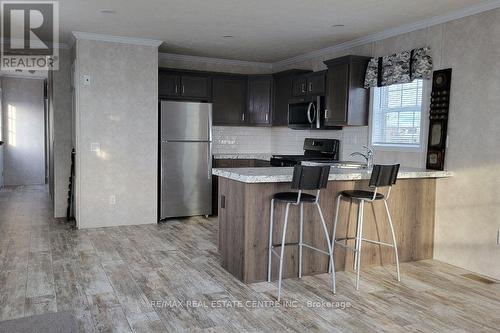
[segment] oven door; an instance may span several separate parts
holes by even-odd
[[[289,101],[288,116],[288,127],[294,129],[314,129],[312,128],[320,129],[320,117],[319,113],[320,109],[318,108],[320,99],[319,97],[310,97],[306,98],[296,99]]]

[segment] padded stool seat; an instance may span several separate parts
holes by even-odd
[[[299,193],[297,192],[282,192],[274,194],[273,198],[278,201],[294,203],[298,201],[297,200]],[[312,203],[316,201],[316,196],[310,194],[302,193],[300,195],[300,202],[307,202]]]
[[[298,254],[298,277],[302,278],[302,259],[303,247],[327,255],[332,268],[332,290],[334,294],[336,290],[335,283],[335,273],[333,257],[333,247],[330,239],[328,230],[319,202],[320,194],[320,190],[327,187],[330,166],[309,166],[295,165],[291,185],[291,190],[298,190],[298,192],[281,192],[274,194],[271,200],[270,211],[268,254],[268,282],[271,282],[272,274],[272,255],[279,257],[278,282],[278,293],[277,300],[280,301],[283,272],[284,252],[288,245],[298,245],[299,249]],[[328,251],[323,250],[307,244],[303,242],[304,226],[304,205],[314,205],[317,209],[327,245]],[[287,243],[286,240],[289,212],[291,206],[297,206],[300,208],[299,221],[299,243]],[[273,241],[274,227],[274,216],[275,204],[279,204],[277,203],[286,205],[282,229],[281,242],[277,243]],[[310,191],[316,190],[316,195],[302,193],[303,190]],[[311,223],[307,223],[307,228],[311,227]],[[279,253],[275,248],[279,247]]]
[[[365,199],[372,200],[375,192],[371,191],[361,190],[347,190],[341,192],[341,195],[348,198],[359,199]],[[385,196],[384,195],[380,193],[376,193],[375,200],[381,200],[385,198]]]

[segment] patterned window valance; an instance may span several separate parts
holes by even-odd
[[[364,84],[365,88],[386,86],[394,84],[407,83],[417,79],[430,79],[431,77],[433,66],[429,47],[425,47],[378,58],[372,58],[369,63],[367,69]]]

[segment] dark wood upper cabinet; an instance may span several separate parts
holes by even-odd
[[[271,125],[271,116],[273,96],[273,79],[272,75],[259,75],[257,76],[250,76],[248,80],[248,115],[250,124],[261,125]]]
[[[307,80],[304,76],[299,76],[292,79],[292,95],[295,96],[302,96],[307,95]]]
[[[326,71],[321,71],[308,74],[299,75],[294,78],[292,84],[292,92],[293,96],[298,97],[309,95],[325,95]]]
[[[179,96],[180,92],[180,76],[174,74],[162,72],[160,70],[158,80],[159,85],[158,90],[159,96]]]
[[[322,71],[320,72],[316,72],[308,75],[307,78],[307,90],[308,94],[313,95],[324,95],[325,93],[326,71]]]
[[[181,76],[181,84],[180,88],[181,96],[196,98],[205,99],[210,99],[210,93],[211,95],[210,86],[210,78],[207,76],[193,76],[190,75],[186,76]]]
[[[213,125],[241,125],[247,123],[246,111],[247,97],[247,76],[214,76],[212,80]]]
[[[293,97],[292,95],[294,76],[305,73],[309,73],[312,71],[302,70],[293,69],[273,74],[274,80],[274,103],[272,121],[272,126],[288,126],[288,106],[289,100]]]
[[[211,81],[208,75],[195,74],[189,72],[185,73],[173,71],[160,70],[158,78],[158,92],[160,97],[167,98],[183,99],[206,100],[210,100],[211,96]]]
[[[366,68],[370,58],[361,56],[346,56],[339,58],[323,62],[328,66],[327,77],[327,91],[326,95],[327,101],[327,108],[324,114],[324,124],[327,126],[368,126],[369,90],[364,88],[364,79]]]

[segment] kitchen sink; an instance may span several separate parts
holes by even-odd
[[[332,168],[345,169],[366,169],[367,167],[367,165],[363,163],[359,162],[349,161],[339,161],[339,162],[331,164],[330,164]]]
[[[364,163],[353,161],[341,161],[330,163],[313,162],[309,161],[307,161],[300,163],[303,165],[320,166],[324,165],[328,165],[335,169],[357,169],[361,170],[367,168],[367,165]]]

